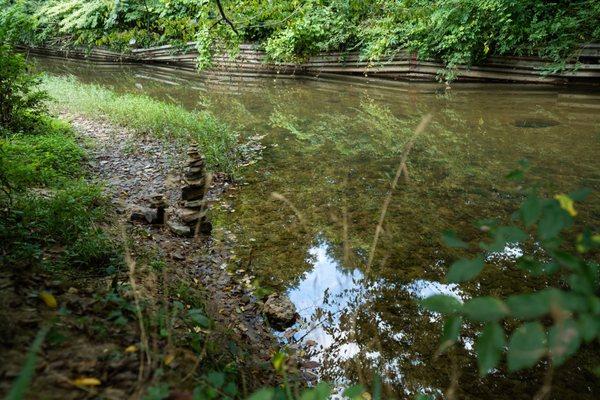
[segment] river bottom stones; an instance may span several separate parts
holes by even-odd
[[[525,118],[514,121],[513,126],[520,128],[543,128],[556,126],[560,124],[559,122],[554,120],[542,118]]]
[[[298,317],[294,304],[285,296],[277,294],[272,294],[267,299],[263,307],[263,312],[274,329],[284,330],[294,324]]]

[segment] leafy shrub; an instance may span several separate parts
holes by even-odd
[[[6,139],[0,139],[0,146],[2,150],[2,158],[6,176],[15,190],[23,190],[28,187],[41,187],[59,184],[66,179],[71,179],[75,176],[80,175],[80,162],[84,156],[84,152],[75,141],[72,135],[66,135],[55,131],[49,134],[32,136],[24,135],[14,135]]]
[[[39,77],[28,73],[28,68],[23,56],[18,54],[14,54],[8,46],[0,46],[0,130],[10,130],[14,131],[18,128],[26,128],[31,127],[36,120],[46,111],[45,102],[48,96],[37,88],[40,82]]]
[[[481,375],[485,375],[498,366],[506,347],[508,369],[512,371],[533,367],[540,359],[547,358],[553,366],[559,366],[578,351],[582,343],[590,342],[600,338],[600,268],[592,253],[600,247],[600,236],[587,229],[574,229],[574,218],[577,214],[574,203],[585,198],[587,191],[557,195],[553,198],[540,197],[535,189],[526,192],[526,199],[513,216],[514,224],[503,226],[493,221],[482,221],[478,226],[488,233],[489,240],[479,243],[478,247],[485,252],[502,251],[507,244],[534,242],[537,248],[534,254],[524,254],[518,258],[516,265],[528,275],[543,277],[550,282],[558,280],[559,285],[530,293],[516,294],[504,299],[489,296],[473,298],[463,303],[454,297],[447,295],[434,295],[423,300],[423,306],[428,310],[442,314],[446,317],[439,351],[444,351],[458,341],[464,320],[481,327],[481,334],[476,338],[475,348]],[[449,282],[457,283],[475,279],[484,268],[484,257],[480,255],[474,258],[461,259],[452,264],[446,277]],[[449,232],[444,237],[446,244],[452,247],[468,249],[470,246]],[[511,326],[516,326],[507,342],[505,331]],[[517,179],[522,178],[522,171],[515,171],[510,177]]]

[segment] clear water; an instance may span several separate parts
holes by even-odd
[[[589,88],[544,88],[528,86],[456,86],[447,92],[438,86],[355,80],[223,77],[219,79],[147,66],[102,66],[46,59],[38,61],[41,68],[54,74],[73,74],[83,81],[103,84],[122,92],[142,93],[191,108],[208,108],[247,135],[265,135],[262,159],[243,168],[244,183],[221,203],[212,206],[217,238],[235,235],[238,242],[232,268],[247,268],[261,286],[287,292],[302,317],[291,340],[311,345],[310,355],[319,363],[318,376],[338,383],[369,382],[374,372],[383,376],[385,398],[410,398],[420,391],[442,394],[456,375],[459,380],[458,398],[531,398],[542,385],[545,365],[524,373],[495,372],[489,377],[479,379],[473,355],[474,326],[464,330],[458,350],[435,359],[440,330],[440,317],[420,311],[414,300],[436,293],[450,294],[462,299],[488,294],[504,296],[543,287],[547,282],[523,276],[514,266],[514,259],[527,250],[511,245],[502,252],[486,255],[487,266],[478,280],[458,286],[443,283],[447,266],[462,253],[445,248],[439,240],[442,230],[452,228],[468,240],[477,241],[480,237],[472,222],[485,218],[508,219],[519,201],[518,188],[503,177],[525,157],[532,165],[526,182],[539,185],[548,195],[588,187],[596,192],[578,209],[580,222],[597,227],[600,220],[600,171],[598,159],[600,139],[600,91]],[[553,375],[553,398],[599,398],[600,383],[591,370],[600,363],[599,345],[589,345]],[[370,267],[373,239],[382,208],[405,145],[412,139],[415,144],[407,159],[408,179],[401,178],[392,196]],[[421,136],[413,138],[413,130],[424,114],[431,113],[434,120]]]

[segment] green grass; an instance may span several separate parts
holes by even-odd
[[[107,120],[114,124],[129,128],[137,134],[149,135],[158,139],[177,141],[181,143],[197,142],[205,156],[208,168],[214,171],[233,173],[235,169],[238,139],[238,134],[208,111],[189,111],[179,106],[159,101],[144,95],[118,94],[101,86],[81,83],[72,77],[62,77],[46,76],[42,88],[48,92],[55,101],[53,107],[84,115],[88,118]]]
[[[14,268],[37,265],[64,270],[68,267],[72,270],[80,268],[99,269],[100,274],[117,260],[117,246],[99,226],[107,220],[108,204],[100,186],[86,180],[82,164],[85,158],[85,151],[77,142],[71,129],[64,123],[43,116],[29,134],[22,133],[16,134],[9,133],[0,137],[0,215],[0,264]]]

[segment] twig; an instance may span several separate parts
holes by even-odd
[[[225,14],[220,0],[216,0],[216,2],[219,12],[221,16],[222,20],[226,22],[236,34],[237,35],[239,36],[239,32],[238,32],[233,24],[227,17]]]
[[[425,129],[430,122],[432,117],[432,114],[426,114],[423,118],[415,130],[414,135],[406,145],[390,189],[382,207],[379,220],[376,227],[373,241],[366,270],[367,274],[370,270],[374,257],[380,234],[383,230],[383,225],[386,215],[393,193],[396,188],[400,177],[403,171],[407,171],[406,166],[407,159],[416,139]]]

